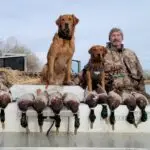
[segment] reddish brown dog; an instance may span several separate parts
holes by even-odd
[[[98,75],[99,81],[101,81],[102,88],[105,89],[105,79],[104,64],[104,57],[107,53],[107,49],[103,46],[99,45],[94,45],[96,46],[92,46],[89,51],[89,52],[91,56],[89,61],[88,66],[86,73],[87,81],[88,90],[91,91],[92,91],[92,74],[94,74]],[[99,84],[98,82],[97,84]]]
[[[48,84],[72,84],[71,77],[71,69],[72,59],[75,49],[75,41],[74,37],[75,27],[79,21],[80,20],[73,15],[62,15],[57,19],[56,23],[58,27],[58,33],[56,33],[54,37],[51,45],[48,52],[47,57],[47,63],[44,67],[42,73],[42,81],[47,83]]]

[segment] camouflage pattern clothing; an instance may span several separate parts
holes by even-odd
[[[107,45],[108,52],[105,57],[105,72],[108,73],[112,72],[114,79],[114,85],[113,85],[115,89],[121,88],[122,89],[132,90],[141,91],[145,91],[144,80],[143,75],[143,71],[139,61],[135,53],[130,50],[125,48],[122,45],[122,49],[118,50],[113,47],[109,42]]]
[[[130,97],[131,92],[135,91],[141,93],[146,93],[145,90],[144,79],[143,75],[143,71],[140,63],[139,60],[134,52],[129,49],[123,47],[123,45],[122,44],[122,48],[118,50],[110,44],[112,43],[108,43],[106,47],[108,50],[108,52],[105,57],[105,71],[107,76],[110,76],[108,75],[112,74],[114,80],[113,82],[112,89],[122,97],[123,103],[127,97]]]

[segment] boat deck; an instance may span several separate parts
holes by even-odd
[[[124,148],[129,149],[134,148],[134,150],[140,148],[146,148],[144,149],[150,148],[150,134],[143,133],[131,133],[133,134],[125,133],[79,133],[76,135],[63,133],[59,133],[57,136],[56,133],[52,133],[51,132],[49,136],[47,136],[43,133],[29,133],[31,134],[21,133],[4,132],[0,134],[0,150],[5,150],[5,147],[9,150],[8,147],[14,147],[14,150],[16,146],[20,150],[24,150],[23,147],[31,147],[35,149],[40,150],[41,149],[37,149],[41,147],[47,148],[46,147],[56,148],[60,147],[65,149],[70,148],[67,150],[71,150],[73,149],[69,147],[73,147],[77,149],[74,150],[88,149],[84,147],[86,147],[93,149],[91,150],[98,149],[119,149]],[[23,148],[20,148],[18,147],[22,147]]]

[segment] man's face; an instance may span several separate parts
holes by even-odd
[[[122,37],[121,33],[119,32],[113,32],[110,37],[110,42],[111,42],[113,46],[120,48],[121,45],[123,40]]]

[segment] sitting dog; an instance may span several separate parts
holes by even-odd
[[[94,90],[93,89],[93,84],[95,84],[97,86],[99,84],[101,84],[103,89],[105,89],[105,80],[104,63],[104,57],[107,53],[107,49],[104,46],[96,45],[90,48],[89,52],[91,56],[88,63],[86,71],[86,77],[88,89],[90,91]],[[95,83],[93,83],[94,81]]]
[[[56,33],[54,37],[51,45],[48,51],[47,58],[47,63],[44,67],[41,74],[42,78],[42,82],[44,82],[47,84],[60,84],[58,85],[65,84],[73,84],[71,80],[71,69],[72,59],[75,49],[74,34],[75,30],[75,26],[78,24],[79,20],[78,18],[73,15],[62,15],[57,19],[56,23],[58,27],[58,33]]]

